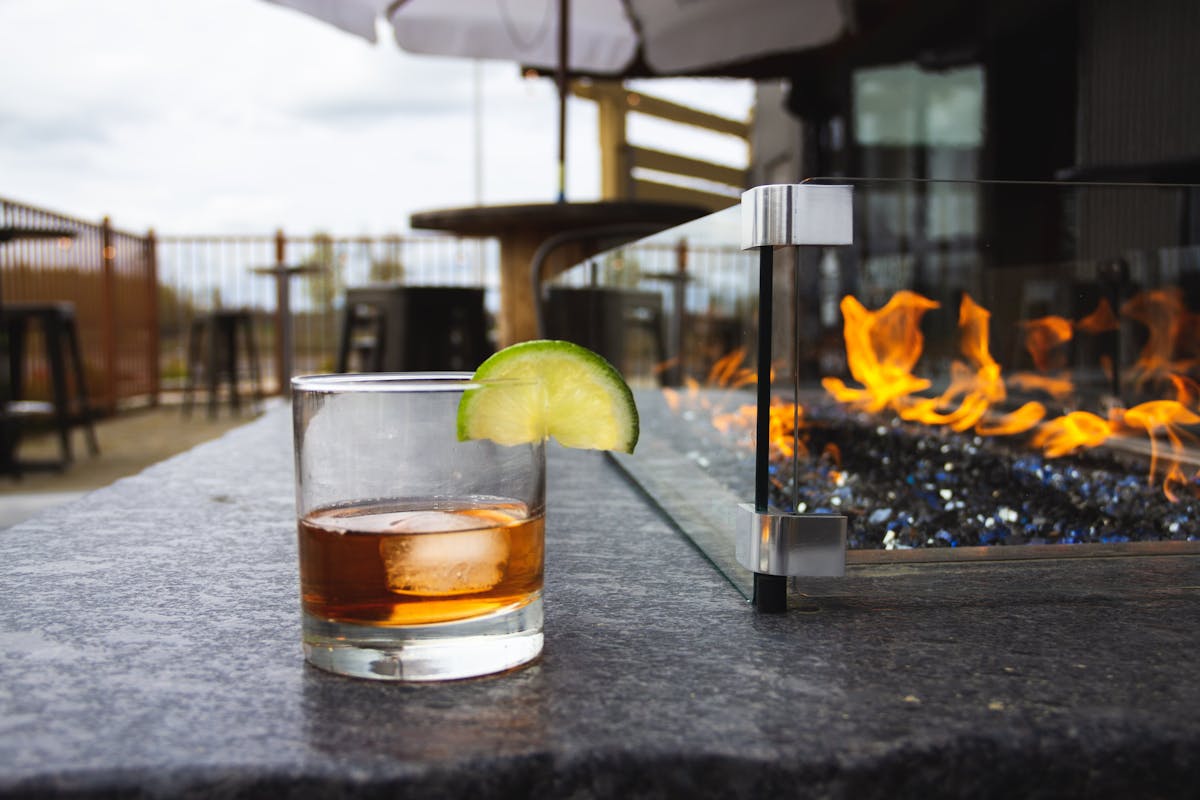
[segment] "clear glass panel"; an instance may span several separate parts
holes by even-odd
[[[853,75],[854,128],[858,145],[865,146],[979,148],[983,144],[984,74],[982,66],[976,65],[936,71],[923,69],[914,63],[856,70]]]
[[[838,180],[854,186],[855,243],[848,247],[779,248],[775,253],[772,503],[785,511],[847,514],[852,551],[963,552],[983,558],[1003,549],[1008,557],[1105,551],[1152,544],[1159,549],[1197,548],[1200,451],[1200,186]],[[729,506],[753,497],[754,353],[758,307],[756,254],[740,251],[740,208],[733,208],[593,258],[560,276],[545,293],[548,310],[569,289],[619,298],[575,324],[621,330],[605,354],[634,379],[645,432],[637,455],[620,461],[715,561],[721,562]],[[634,293],[653,309],[643,317],[619,307]],[[717,564],[736,581],[738,568]]]

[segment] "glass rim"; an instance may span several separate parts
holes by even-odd
[[[529,386],[538,384],[537,378],[507,378],[478,380],[469,372],[384,372],[378,373],[334,373],[305,375],[293,377],[290,382],[293,392],[342,394],[347,393],[459,392],[486,386]]]

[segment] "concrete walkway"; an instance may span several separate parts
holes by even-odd
[[[42,510],[77,498],[93,490],[110,484],[119,478],[138,473],[149,466],[223,434],[253,419],[249,412],[235,418],[224,408],[215,420],[200,412],[185,418],[177,405],[164,405],[160,407],[127,411],[98,422],[96,428],[100,449],[99,456],[89,456],[83,432],[78,428],[72,435],[72,445],[75,461],[60,472],[47,471],[29,472],[18,478],[0,475],[0,530],[36,515]],[[29,460],[58,458],[58,440],[52,432],[27,436],[20,444],[19,458]]]

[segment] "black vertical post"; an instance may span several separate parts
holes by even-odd
[[[104,370],[104,381],[102,385],[104,408],[110,413],[116,412],[118,396],[118,378],[117,359],[118,353],[116,329],[117,321],[117,298],[116,247],[114,230],[109,216],[102,217],[100,229],[101,237],[100,269],[102,282],[100,291],[101,311],[101,341]]]
[[[771,362],[773,322],[773,247],[768,245],[759,248],[759,309],[758,332],[756,441],[755,474],[755,511],[760,514],[766,514],[769,504]],[[786,610],[786,577],[755,572],[753,582],[753,603],[756,609],[763,612],[781,612]]]
[[[558,39],[558,63],[556,73],[556,81],[558,93],[558,176],[557,202],[565,202],[566,174],[567,100],[568,95],[569,55],[570,0],[559,0],[558,8],[559,14]]]
[[[769,503],[769,428],[771,353],[771,345],[773,322],[773,249],[770,245],[759,248],[759,313],[757,339],[757,405],[756,428],[755,491],[755,510],[759,513],[766,513]]]

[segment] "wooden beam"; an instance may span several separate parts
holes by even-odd
[[[684,175],[718,183],[729,185],[740,189],[746,186],[747,174],[746,170],[647,148],[630,147],[632,166],[664,172]]]
[[[630,178],[631,168],[628,142],[626,136],[626,108],[623,97],[624,91],[619,85],[604,85],[592,87],[598,90],[595,98],[598,111],[598,118],[601,160],[601,196],[605,199],[627,199],[630,195]]]
[[[633,184],[634,197],[639,200],[679,203],[700,206],[715,211],[730,207],[739,203],[739,198],[695,189],[650,181],[634,179]]]
[[[749,123],[697,110],[655,97],[628,92],[629,110],[665,119],[747,139],[750,137],[751,127]]]
[[[662,99],[624,89],[624,98],[627,111],[640,113],[702,128],[716,132],[748,139],[751,131],[750,123],[701,111]],[[576,82],[572,84],[572,94],[585,99],[596,100],[606,93],[606,87],[598,88],[591,84]]]

